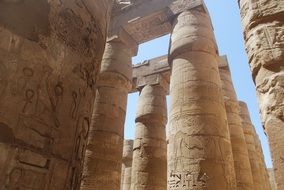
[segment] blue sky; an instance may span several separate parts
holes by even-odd
[[[250,111],[252,121],[255,126],[262,143],[264,153],[267,166],[272,167],[269,149],[266,137],[262,128],[259,114],[259,110],[256,97],[255,86],[254,86],[249,68],[247,56],[245,50],[243,39],[238,6],[236,0],[205,0],[208,9],[212,20],[216,38],[218,44],[220,55],[226,54],[228,58],[232,74],[234,85],[239,99],[247,103]],[[133,58],[133,64],[159,56],[167,54],[169,42],[169,35],[163,37],[140,45],[138,55]],[[135,132],[135,115],[138,98],[138,93],[128,95],[128,100],[127,113],[125,127],[125,139],[133,139]]]

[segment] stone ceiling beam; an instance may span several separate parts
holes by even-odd
[[[142,89],[144,86],[149,85],[162,85],[166,90],[168,94],[170,75],[170,70],[171,70],[168,62],[167,55],[159,57],[148,60],[147,60],[141,63],[134,65],[133,64],[133,69],[132,88],[131,93],[136,92]]]
[[[126,6],[119,10],[115,11],[113,11],[112,17],[113,27],[116,27],[123,26],[126,24],[131,22],[131,21],[145,17],[168,7],[173,1],[174,0],[154,0],[148,1],[150,0],[145,0],[143,1],[139,1],[136,3]]]
[[[132,65],[133,70],[132,87],[130,93],[133,93],[138,91],[144,87],[144,86],[149,85],[160,84],[162,79],[163,79],[165,87],[167,94],[169,93],[169,84],[171,73],[171,69],[170,65],[168,61],[168,55],[165,55],[158,57],[148,60],[143,61],[143,62]],[[223,67],[227,66],[226,58],[225,54],[224,56],[220,56],[219,63],[219,67]]]
[[[171,23],[174,17],[180,13],[185,10],[196,9],[200,9],[204,12],[207,12],[206,6],[204,5],[203,0],[140,0],[136,0],[135,2],[129,5],[123,7],[119,9],[116,6],[113,11],[111,26],[109,30],[109,37],[110,37],[116,34],[117,28],[122,28],[139,44],[146,42],[159,37],[170,33],[172,28],[172,24]]]

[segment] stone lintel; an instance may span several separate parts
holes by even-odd
[[[152,84],[150,85],[158,84],[162,83],[161,80],[162,78],[164,87],[166,87],[167,94],[169,91],[169,86],[170,80],[171,70],[170,66],[168,62],[168,57],[169,56],[165,55],[153,59],[144,61],[140,63],[133,65],[133,71],[132,88],[131,93],[136,92],[140,89],[147,85]],[[219,57],[219,68],[228,69],[230,72],[227,56],[223,55]],[[167,83],[165,86],[165,82]]]
[[[135,92],[140,90],[142,88],[147,85],[160,85],[164,87],[167,93],[168,93],[169,89],[170,71],[170,67],[168,63],[167,55],[159,57],[149,60],[145,61],[141,63],[134,65],[133,66],[133,81],[132,79],[133,84],[132,91],[130,92]]]
[[[115,33],[116,29],[122,27],[131,37],[139,44],[143,43],[162,36],[170,33],[172,28],[172,24],[171,23],[174,17],[180,13],[186,10],[193,9],[199,9],[207,13],[207,9],[202,0],[150,0],[136,0],[135,2],[118,10],[115,10],[112,16],[112,23],[110,29],[110,33]]]

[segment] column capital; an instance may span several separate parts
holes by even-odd
[[[189,10],[196,9],[208,14],[209,13],[206,6],[204,2],[204,0],[180,0],[178,1],[174,1],[169,7],[169,8],[174,15],[177,15],[185,11]]]
[[[237,98],[237,96],[233,83],[230,69],[226,54],[223,56],[219,56],[218,59],[218,65],[221,81],[222,85],[223,95],[225,99],[226,100],[230,99],[231,100],[234,102],[237,102],[238,105]]]
[[[131,140],[124,140],[123,151],[123,162],[127,162],[131,161],[130,162],[132,161],[133,151],[133,142],[135,141]]]
[[[138,78],[137,79],[136,83],[136,87],[139,91],[140,90],[146,86],[149,85],[155,86],[153,85],[161,86],[164,90],[167,95],[169,92],[169,81],[167,81],[165,77],[161,74],[154,74],[152,75],[146,76]]]
[[[138,51],[138,44],[125,30],[121,27],[120,27],[113,30],[109,31],[107,39],[107,42],[116,41],[118,41],[122,43],[131,50],[132,56],[136,56]]]
[[[175,39],[170,43],[169,58],[169,63],[172,64],[173,58],[178,57],[187,56],[187,52],[191,51],[192,52],[198,52],[198,51],[209,54],[217,59],[218,55],[218,49],[217,44],[215,38],[213,29],[209,14],[203,11],[200,11],[200,8],[197,7],[193,9],[186,9],[177,16],[173,21],[173,27],[172,32],[171,39]],[[191,34],[191,36],[184,38],[180,36]],[[188,27],[188,25],[192,25],[192,27]]]
[[[133,148],[132,176],[131,185],[131,189],[135,189],[146,190],[150,188],[155,189],[167,189],[167,152],[166,137],[165,126],[167,122],[167,112],[166,95],[161,86],[155,85],[147,85],[142,88],[137,105],[137,108],[135,120],[136,125],[134,145]]]

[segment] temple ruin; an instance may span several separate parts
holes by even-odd
[[[253,79],[256,87],[263,126],[269,141],[273,162],[273,171],[266,168],[260,140],[252,123],[246,103],[238,100],[232,81],[230,68],[226,56],[219,54],[210,17],[203,0],[0,0],[0,190],[206,190],[284,190],[284,0],[238,0],[243,27],[245,44]],[[139,44],[158,38],[170,33],[169,54],[134,65],[131,60],[137,53]],[[139,91],[139,98],[135,120],[135,136],[133,140],[124,140],[124,127],[128,94]],[[168,109],[166,103],[166,95],[171,96],[171,103]]]

